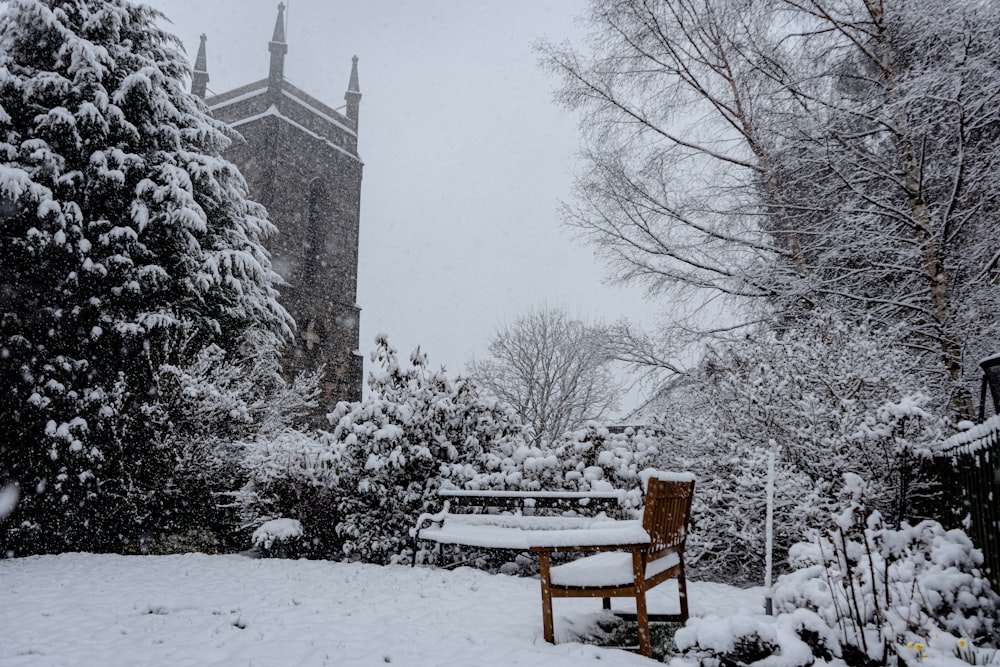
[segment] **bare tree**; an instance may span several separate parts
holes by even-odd
[[[812,111],[796,121],[797,134],[775,150],[775,163],[783,165],[786,187],[799,193],[793,212],[795,227],[813,236],[814,281],[825,300],[888,323],[903,323],[909,331],[908,341],[939,374],[938,380],[956,412],[971,414],[971,398],[962,380],[979,369],[964,365],[987,353],[997,337],[997,214],[1000,197],[993,180],[1000,161],[997,141],[1000,130],[1000,74],[994,65],[1000,57],[1000,14],[996,3],[950,3],[939,0],[861,0],[845,3],[822,0],[787,0],[782,4],[798,17],[800,31],[791,39],[798,51],[814,55],[793,80],[786,71],[775,72],[784,87]]]
[[[592,420],[602,419],[616,407],[622,393],[622,383],[615,378],[611,365],[613,360],[606,345],[607,336],[604,328],[571,318],[562,310],[541,307],[498,329],[489,345],[490,359],[471,361],[468,372],[479,384],[514,409],[531,429],[536,443],[553,439]]]
[[[997,337],[997,215],[1000,193],[991,183],[1000,161],[1000,70],[1000,7],[993,3],[924,0],[618,0],[594,3],[590,18],[595,31],[588,55],[565,46],[543,45],[544,62],[562,78],[561,101],[583,112],[587,149],[574,204],[566,208],[566,220],[604,251],[616,278],[644,283],[654,294],[670,294],[679,313],[681,295],[701,293],[695,304],[727,297],[742,306],[733,323],[767,318],[778,324],[820,306],[840,309],[847,318],[907,326],[906,344],[923,353],[941,394],[960,413],[970,408],[961,390],[968,358],[984,353]],[[659,360],[663,357],[645,350],[631,356]],[[679,329],[700,330],[679,318]]]
[[[599,249],[609,264],[612,278],[644,285],[651,295],[668,297],[672,324],[652,336],[622,323],[614,339],[617,359],[669,375],[683,372],[686,345],[711,334],[724,336],[763,316],[756,308],[807,293],[800,239],[791,225],[769,154],[778,121],[792,113],[781,85],[757,66],[758,53],[777,50],[770,32],[771,2],[676,0],[654,3],[632,0],[608,2],[594,2],[590,18],[594,31],[588,55],[565,45],[542,44],[543,62],[564,81],[558,97],[565,104],[584,113],[581,125],[586,143],[582,173],[578,176],[575,200],[564,207],[565,221]]]

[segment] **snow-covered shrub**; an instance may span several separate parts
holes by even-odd
[[[147,418],[157,424],[158,437],[149,444],[151,449],[169,453],[171,464],[145,473],[151,479],[160,479],[159,502],[147,504],[150,525],[155,527],[160,538],[194,529],[214,532],[222,549],[246,547],[242,527],[259,524],[260,514],[245,504],[234,505],[227,497],[234,489],[245,489],[261,478],[271,463],[261,453],[278,449],[297,435],[296,449],[303,450],[305,442],[316,438],[302,429],[317,405],[318,374],[302,373],[289,382],[282,377],[276,351],[254,354],[260,347],[249,341],[238,352],[229,353],[214,344],[203,349],[189,365],[164,365],[157,379],[157,400],[152,404]],[[239,509],[243,515],[242,525],[233,509]]]
[[[559,488],[584,491],[600,491],[614,489],[627,489],[641,491],[640,473],[660,462],[663,451],[662,434],[655,429],[634,428],[630,427],[619,433],[612,433],[604,426],[590,425],[585,428],[569,432],[553,443],[552,452],[560,465],[561,481]],[[641,492],[633,497],[635,507],[641,507]]]
[[[772,667],[807,667],[814,664],[816,659],[813,648],[799,636],[811,629],[816,636],[826,635],[826,627],[801,614],[791,614],[775,617],[766,617],[742,608],[728,616],[711,615],[691,618],[674,636],[675,645],[684,658],[675,662],[688,666],[691,659],[706,667],[713,667],[723,660],[730,665],[756,665]]]
[[[818,314],[779,333],[763,329],[747,339],[707,350],[699,368],[664,400],[661,411],[668,444],[664,465],[689,466],[701,481],[694,502],[695,521],[688,543],[693,567],[703,576],[740,583],[761,582],[763,569],[766,460],[773,440],[777,453],[775,507],[775,563],[782,563],[789,547],[808,529],[821,526],[836,502],[834,489],[845,471],[860,475],[870,482],[871,504],[894,522],[915,516],[928,487],[922,456],[944,433],[944,422],[933,414],[914,374],[912,360],[892,333],[846,322],[833,314]]]
[[[335,504],[331,491],[336,482],[327,450],[320,442],[320,433],[307,426],[318,406],[320,369],[298,374],[290,382],[282,376],[277,354],[253,354],[254,345],[248,345],[241,355],[231,355],[212,345],[201,353],[194,364],[182,368],[170,367],[161,375],[159,395],[166,398],[154,416],[164,421],[163,438],[158,444],[174,452],[175,463],[166,489],[177,496],[177,503],[185,512],[175,512],[172,525],[192,523],[216,532],[227,548],[245,548],[249,529],[278,517],[292,517],[306,524],[310,536],[321,536],[332,531]]]
[[[462,488],[476,477],[485,452],[516,451],[524,441],[524,429],[513,412],[492,399],[481,396],[476,384],[462,378],[451,380],[443,370],[431,371],[426,355],[417,350],[410,356],[411,365],[403,368],[385,336],[379,335],[371,358],[379,367],[369,375],[370,397],[355,403],[339,403],[329,417],[333,430],[326,440],[338,481],[337,533],[342,556],[380,563],[392,562],[409,549],[409,530],[420,513],[438,509],[437,490],[443,483]]]
[[[305,424],[313,416],[318,405],[320,369],[302,372],[289,381],[284,378],[279,360],[280,349],[270,347],[256,335],[243,337],[235,350],[227,351],[214,343],[202,349],[185,365],[165,364],[161,366],[156,394],[160,399],[153,416],[164,422],[174,439],[214,438],[230,441],[269,436],[287,429],[291,425]]]
[[[660,462],[662,449],[661,432],[653,428],[628,428],[619,433],[611,433],[605,426],[589,425],[584,428],[568,432],[551,444],[532,445],[512,439],[502,443],[501,448],[484,451],[480,473],[468,483],[469,488],[488,489],[594,491],[624,489],[633,491],[626,497],[626,505],[637,508],[642,504],[640,472]]]
[[[963,653],[974,660],[984,656],[972,648],[981,643],[994,644],[1000,637],[1000,597],[993,593],[981,571],[982,556],[960,530],[946,531],[933,520],[887,528],[878,512],[868,513],[862,501],[866,484],[858,475],[846,474],[840,510],[829,518],[827,530],[815,532],[815,540],[794,545],[789,553],[793,571],[780,577],[773,589],[775,616],[769,617],[743,610],[724,617],[693,618],[674,637],[682,656],[709,667],[727,659],[732,664],[801,667],[814,664],[839,664],[862,667],[926,664],[959,665]]]
[[[982,555],[961,530],[945,530],[939,523],[928,520],[912,525],[904,523],[898,528],[887,527],[878,510],[869,514],[864,505],[865,482],[859,477],[848,473],[845,477],[845,509],[833,518],[833,525],[818,533],[813,541],[796,544],[789,553],[793,572],[780,577],[774,588],[775,609],[779,614],[811,612],[829,629],[821,648],[849,661],[871,660],[880,665],[907,658],[917,645],[919,654],[946,635],[976,643],[1000,640],[1000,596],[993,592],[981,570]]]
[[[728,434],[718,434],[714,450],[706,452],[706,458],[683,459],[683,466],[697,474],[699,480],[692,506],[692,523],[687,542],[691,569],[695,576],[741,584],[758,583],[763,580],[766,543],[766,509],[765,495],[768,450],[763,446],[752,447]],[[780,457],[775,463],[774,534],[774,563],[782,563],[789,545],[800,539],[804,528],[818,523],[831,503],[826,495],[826,485],[817,483]]]
[[[253,546],[263,557],[272,558],[296,558],[302,554],[304,533],[302,525],[298,520],[283,518],[269,520],[257,528],[253,533],[251,539]]]
[[[323,434],[287,428],[279,432],[263,435],[253,440],[236,444],[238,469],[243,485],[228,495],[228,505],[237,511],[240,529],[248,529],[282,517],[298,521],[309,538],[298,554],[305,556],[326,556],[335,542],[339,510],[338,478],[328,446],[323,443]]]

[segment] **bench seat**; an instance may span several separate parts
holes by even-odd
[[[634,514],[626,508],[635,500],[633,491],[613,490],[583,492],[565,491],[532,491],[439,489],[438,496],[444,501],[442,512],[421,514],[410,533],[414,540],[413,552],[417,553],[420,540],[446,545],[457,545],[483,549],[526,551],[539,544],[564,544],[566,540],[599,539],[602,544],[618,544],[620,539],[647,544],[649,539],[637,522],[612,520],[607,513]],[[588,531],[592,529],[599,531],[586,537],[567,534]]]
[[[422,528],[418,533],[419,539],[448,544],[456,544],[484,548],[527,550],[540,545],[564,547],[582,545],[649,544],[649,536],[638,521],[618,521],[602,516],[592,518],[584,517],[548,517],[470,514],[466,515],[449,515],[445,521]]]

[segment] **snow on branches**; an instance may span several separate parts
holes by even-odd
[[[385,336],[378,336],[371,360],[378,366],[369,377],[370,397],[358,403],[340,403],[328,417],[334,430],[328,440],[335,466],[340,473],[339,530],[344,554],[378,562],[389,562],[405,548],[414,517],[437,506],[435,493],[442,483],[462,487],[477,476],[477,464],[486,451],[502,450],[524,439],[523,427],[509,408],[482,396],[474,383],[464,379],[450,380],[443,371],[430,369],[427,355],[415,349],[409,367],[404,367]]]
[[[0,401],[0,482],[16,482],[25,492],[10,524],[18,526],[3,544],[20,552],[68,548],[117,548],[140,532],[157,531],[155,514],[171,512],[158,498],[161,472],[168,478],[173,457],[161,446],[165,434],[149,416],[163,405],[156,392],[164,365],[186,367],[210,344],[233,354],[251,340],[261,345],[255,352],[267,356],[290,331],[292,321],[276,300],[275,275],[261,241],[273,230],[262,207],[247,199],[247,186],[236,168],[219,155],[229,142],[224,126],[208,116],[203,104],[185,90],[189,69],[179,41],[156,25],[163,17],[153,9],[124,0],[14,0],[4,5],[0,19],[0,213],[0,385],[5,393]]]
[[[834,315],[818,313],[779,333],[764,330],[735,343],[710,349],[690,383],[677,390],[662,406],[665,427],[681,456],[703,480],[695,499],[696,518],[689,546],[695,564],[702,573],[734,581],[759,582],[764,560],[764,504],[762,500],[767,477],[767,455],[773,439],[777,448],[775,510],[775,556],[781,563],[788,548],[808,529],[822,522],[834,499],[833,489],[845,472],[856,473],[870,482],[869,501],[895,524],[927,507],[929,487],[923,462],[932,444],[942,439],[947,424],[929,411],[910,357],[890,332],[849,325]]]

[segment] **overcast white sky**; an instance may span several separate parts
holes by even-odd
[[[576,19],[585,12],[585,0],[285,0],[288,9],[286,78],[333,108],[342,106],[353,54],[358,56],[361,92],[359,150],[365,163],[362,195],[358,298],[362,311],[360,349],[368,356],[376,334],[383,331],[404,356],[419,343],[434,363],[458,373],[474,355],[482,356],[495,327],[536,305],[560,306],[585,319],[610,321],[625,317],[650,325],[656,307],[643,301],[640,289],[603,285],[604,270],[591,249],[559,225],[559,200],[568,200],[578,141],[577,118],[551,101],[556,81],[538,68],[531,44],[542,36],[556,42],[579,39],[587,28]],[[278,0],[155,0],[150,3],[167,13],[193,60],[201,32],[208,34],[209,90],[219,93],[267,76],[268,48]]]

